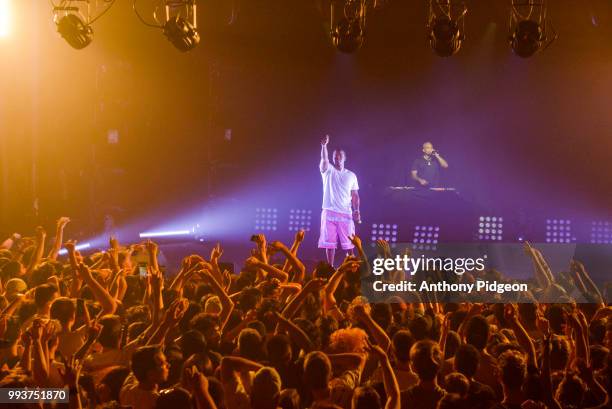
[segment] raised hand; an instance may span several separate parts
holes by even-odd
[[[151,283],[152,289],[155,293],[161,290],[163,286],[163,277],[160,271],[152,267],[148,267],[148,271],[151,278]]]
[[[266,238],[264,234],[261,233],[256,235],[255,234],[254,241],[258,246],[261,249],[265,249],[267,242],[266,243]]]
[[[211,252],[210,260],[212,261],[214,260],[218,260],[223,253],[220,243],[217,243],[213,248]]]
[[[88,266],[81,262],[78,267],[79,267],[78,271],[81,279],[85,280],[89,278],[91,278],[91,272]]]
[[[166,312],[164,317],[164,321],[168,324],[175,324],[179,322],[182,318],[187,310],[190,302],[186,299],[182,298],[174,301],[170,307]]]
[[[74,252],[76,247],[76,240],[69,240],[65,242],[64,246],[68,252]]]
[[[201,373],[195,365],[190,368],[185,368],[183,380],[184,379],[186,384],[186,388],[193,394],[199,391],[206,391],[208,388],[208,381],[206,377]]]
[[[152,240],[148,239],[144,244],[147,251],[152,255],[157,255],[158,251],[158,245],[154,242]]]
[[[389,358],[386,352],[379,346],[371,343],[369,339],[367,337],[366,340],[366,351],[370,353],[373,356],[377,358],[377,360],[382,361],[383,361]]]
[[[327,146],[329,142],[330,138],[329,135],[326,134],[324,137],[323,139],[322,137],[321,144],[323,146]]]
[[[68,361],[64,361],[64,368],[58,368],[58,371],[65,385],[71,387],[77,387],[82,367],[81,363],[72,355]]]
[[[504,318],[510,323],[518,323],[518,313],[516,305],[512,304],[506,304],[504,307]]]
[[[114,236],[111,236],[109,240],[109,247],[114,250],[118,250],[119,248],[119,243],[118,239]]]
[[[359,236],[355,234],[351,236],[349,236],[349,239],[354,246],[358,248],[362,248],[362,242]]]
[[[386,240],[381,239],[377,239],[376,242],[377,247],[382,254],[386,257],[388,258],[391,256],[391,252],[389,244]]]
[[[295,235],[295,242],[300,243],[304,240],[305,235],[305,231],[302,229],[300,229]]]
[[[347,258],[343,263],[343,264],[338,267],[338,271],[343,272],[341,273],[350,272],[356,272],[359,268],[361,261],[357,259],[347,257]]]
[[[37,226],[35,230],[36,230],[36,239],[39,241],[43,240],[46,236],[46,232],[44,228],[41,226]]]
[[[33,322],[31,327],[29,331],[32,341],[35,342],[39,341],[42,337],[43,329],[42,321],[39,319],[35,319]]]
[[[550,333],[550,325],[548,320],[539,314],[536,319],[536,325],[539,330],[545,335],[543,336],[548,336]]]
[[[69,217],[60,217],[57,221],[57,227],[62,229],[71,221]]]

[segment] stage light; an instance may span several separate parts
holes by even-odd
[[[190,23],[179,16],[175,16],[165,23],[163,31],[170,42],[178,49],[183,52],[189,51],[197,46],[200,41],[200,37],[195,26]]]
[[[85,48],[93,41],[93,33],[92,24],[105,14],[114,4],[115,0],[100,2],[100,8],[97,1],[93,7],[89,1],[79,0],[62,0],[57,7],[52,2],[53,8],[53,20],[56,25],[58,33],[63,37],[70,46],[78,50]]]
[[[440,227],[438,226],[417,225],[414,230],[413,241],[413,249],[424,250],[436,250],[439,239],[440,231]]]
[[[565,219],[546,219],[546,243],[569,243],[577,241],[572,234],[571,220]]]
[[[176,230],[174,231],[169,231],[151,232],[147,232],[139,233],[139,237],[142,238],[166,237],[177,236],[181,236],[193,234],[191,230]]]
[[[512,0],[511,7],[509,42],[514,53],[523,58],[527,58],[532,56],[536,53],[545,49],[557,38],[556,32],[547,18],[547,7],[546,0],[530,1],[532,0]]]
[[[432,48],[438,56],[445,57],[451,56],[459,50],[464,39],[464,17],[467,12],[467,8],[463,2],[459,2],[448,0],[430,0],[430,5],[428,23],[429,40]]]
[[[336,6],[336,1],[332,0],[330,3],[331,25],[331,36],[333,44],[339,51],[346,53],[353,53],[363,45],[367,6],[366,0],[342,0],[343,6],[341,12]]]
[[[373,223],[371,231],[371,240],[373,244],[378,240],[384,240],[392,244],[396,243],[398,239],[398,225],[396,224]]]
[[[79,251],[82,250],[87,249],[91,247],[90,243],[82,243],[84,244],[79,244],[75,246],[75,250]],[[63,248],[59,250],[58,254],[60,255],[64,255],[68,254],[68,253],[67,249]]]
[[[593,244],[612,244],[612,223],[605,221],[593,221],[591,227],[591,235],[590,242]]]
[[[312,217],[312,210],[302,209],[290,209],[289,220],[289,231],[300,231],[298,230],[310,231],[311,227]]]
[[[503,217],[497,216],[480,216],[478,222],[478,239],[481,241],[501,241],[503,238]]]
[[[160,21],[155,9],[150,11],[155,23],[147,22],[141,15],[137,9],[135,0],[133,1],[133,10],[142,23],[148,26],[161,29],[169,41],[180,51],[185,52],[192,50],[200,43],[200,36],[197,29],[197,8],[195,0],[163,0],[164,10],[165,10],[163,21]]]
[[[10,0],[0,0],[0,37],[5,37],[9,35],[10,31],[10,22],[11,17],[10,8]]]
[[[93,38],[93,29],[78,16],[75,14],[68,14],[58,19],[56,23],[58,32],[66,41],[71,47],[79,50],[84,48],[92,42]]]
[[[274,208],[257,208],[255,214],[255,231],[277,231],[278,209]]]

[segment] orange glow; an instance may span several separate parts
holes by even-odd
[[[10,4],[11,0],[0,0],[0,37],[5,37],[9,35],[10,31]]]

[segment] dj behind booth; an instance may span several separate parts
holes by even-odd
[[[471,241],[474,221],[478,217],[479,209],[477,205],[464,198],[457,187],[445,185],[445,174],[449,168],[449,163],[434,148],[431,142],[425,142],[422,147],[422,152],[413,162],[409,170],[405,171],[404,175],[405,184],[385,186],[383,194],[384,198],[376,212],[378,222],[397,224],[399,228],[398,241],[403,242],[408,242],[412,241],[415,228],[424,226],[428,227],[439,228],[441,237],[445,240],[456,241]]]

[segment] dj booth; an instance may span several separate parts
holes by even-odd
[[[408,242],[412,241],[414,231],[416,226],[432,226],[439,227],[441,241],[472,241],[475,232],[478,218],[482,213],[478,206],[462,196],[460,192],[454,187],[439,187],[431,188],[407,186],[390,186],[384,189],[381,201],[377,203],[376,208],[368,212],[372,223],[396,224],[398,228],[398,242]]]

